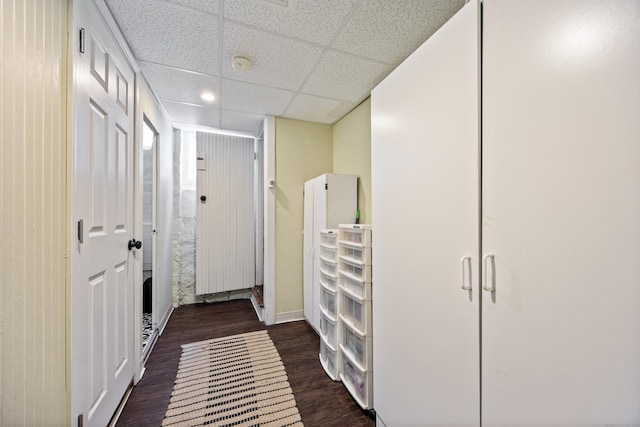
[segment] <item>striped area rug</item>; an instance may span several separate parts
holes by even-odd
[[[274,345],[266,330],[183,345],[177,376],[162,426],[288,426],[303,426],[284,366]]]

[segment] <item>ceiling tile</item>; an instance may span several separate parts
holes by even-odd
[[[216,15],[218,14],[218,0],[165,0],[173,3],[178,4],[189,8],[194,9]]]
[[[390,64],[397,65],[418,47],[464,5],[464,0],[417,0],[407,1],[367,0],[360,3],[351,19],[333,44],[333,48],[360,55]]]
[[[312,46],[302,42],[297,42],[290,39],[231,23],[225,23],[223,46],[223,77],[258,84],[295,91],[299,88],[314,65],[321,51],[319,47]],[[237,54],[247,55],[253,59],[253,69],[242,71],[234,70],[231,65],[232,57]]]
[[[106,0],[113,14],[125,36],[134,54],[138,60],[148,61],[172,66],[180,68],[212,74],[218,74],[218,57],[215,53],[218,49],[218,21],[217,17],[194,10],[189,10],[183,7],[162,1],[148,0]]]
[[[204,92],[211,92],[219,99],[218,81],[218,77],[183,71],[156,64],[141,61],[140,63],[143,74],[156,95],[161,98],[190,103],[201,104],[205,103],[200,96]]]
[[[194,105],[190,105],[164,99],[161,99],[160,101],[173,122],[175,122],[220,128],[220,112],[218,107],[207,107]]]
[[[230,19],[277,33],[324,45],[328,44],[339,27],[342,21],[356,2],[356,0],[319,0],[313,1],[289,0],[286,7],[278,5],[266,0],[235,0],[224,2],[224,19]]]
[[[261,128],[264,120],[264,115],[245,113],[226,110],[221,110],[221,122],[220,129],[232,130],[250,133],[256,135]]]
[[[303,120],[330,124],[336,121],[352,108],[355,104],[339,100],[324,98],[304,94],[300,94],[295,97],[285,114],[285,117]]]
[[[332,50],[328,50],[302,89],[303,93],[356,102],[367,96],[372,88],[378,83],[392,70],[392,66],[372,61],[345,53]]]
[[[281,115],[295,94],[294,92],[288,91],[241,82],[224,79],[222,80],[221,103],[221,108],[226,109],[272,115]]]

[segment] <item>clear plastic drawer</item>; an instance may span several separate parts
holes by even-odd
[[[328,260],[335,261],[337,260],[337,248],[334,246],[328,246],[321,244],[320,245],[320,256]]]
[[[333,275],[330,275],[322,271],[320,271],[320,283],[330,290],[337,290],[337,277]]]
[[[368,265],[339,256],[339,267],[340,271],[346,274],[351,275],[354,279],[369,282],[371,281],[371,272],[372,270],[371,265]]]
[[[322,307],[320,310],[320,329],[321,335],[326,341],[326,342],[334,347],[337,347],[337,322],[335,319],[331,319],[330,315],[322,310]]]
[[[363,335],[371,335],[372,318],[371,307],[371,301],[361,299],[347,291],[341,288],[340,313],[344,320]]]
[[[363,409],[371,409],[373,402],[373,373],[363,370],[354,363],[350,361],[348,357],[342,357],[342,368],[340,377],[348,390]]]
[[[337,314],[337,291],[329,289],[322,283],[320,285],[320,307],[324,309],[328,314],[336,318]]]
[[[344,353],[348,353],[348,356],[360,366],[366,369],[372,367],[372,338],[358,334],[357,332],[353,330],[345,323],[341,321],[340,326],[340,347]]]
[[[365,282],[365,281],[356,279],[352,276],[339,271],[338,282],[340,286],[355,295],[363,299],[371,299],[372,293],[372,286],[371,282]]]
[[[320,257],[320,269],[325,273],[329,275],[336,276],[337,276],[337,263],[334,261],[328,260],[322,257]]]
[[[337,241],[338,235],[337,230],[332,229],[328,229],[326,230],[320,230],[320,243],[327,246],[332,246],[336,247],[337,245]]]
[[[350,259],[354,261],[369,265],[371,265],[371,247],[353,243],[345,242],[341,241],[339,244],[339,252],[340,256]]]
[[[321,339],[320,342],[320,351],[319,356],[321,364],[323,368],[327,374],[331,379],[335,381],[339,380],[339,373],[338,369],[339,367],[337,358],[338,358],[336,349],[331,348],[325,341]]]
[[[347,224],[340,224],[339,233],[339,240],[341,241],[354,243],[359,244],[366,246],[371,246],[372,242],[372,233],[370,225],[359,225],[355,224],[351,225]]]

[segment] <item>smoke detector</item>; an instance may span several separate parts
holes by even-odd
[[[232,58],[232,65],[233,69],[240,71],[247,71],[251,69],[253,65],[252,60],[251,58],[245,55],[234,55]]]

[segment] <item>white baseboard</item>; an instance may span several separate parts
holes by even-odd
[[[285,323],[294,321],[305,320],[304,315],[304,310],[299,310],[297,311],[286,312],[280,313],[276,313],[275,318],[275,324]]]
[[[258,318],[260,322],[264,322],[263,308],[259,306],[258,302],[255,296],[252,291],[251,295],[250,300],[252,304]]]
[[[158,326],[158,330],[159,334],[158,335],[162,334],[168,322],[170,317],[173,313],[174,309],[173,305],[169,305],[168,309],[167,310],[164,314]]]

